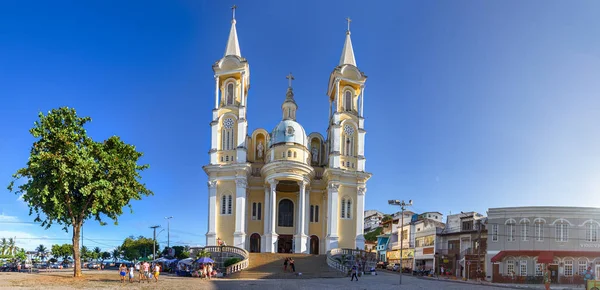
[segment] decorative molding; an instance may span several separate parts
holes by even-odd
[[[244,179],[236,179],[236,186],[239,187],[246,188],[247,186],[247,181]]]
[[[333,183],[329,183],[328,188],[329,191],[336,192],[336,194],[339,190],[340,185],[341,184],[337,183],[331,182]]]
[[[216,188],[217,184],[217,180],[209,180],[207,183],[207,184],[209,188],[209,189]]]
[[[367,188],[363,186],[361,186],[357,188],[357,191],[358,195],[365,195],[365,194],[367,190]]]

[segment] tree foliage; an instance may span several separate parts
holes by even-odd
[[[68,259],[69,257],[73,255],[73,250],[72,245],[68,244],[61,244],[63,245],[54,244],[51,249],[52,253],[55,258],[62,258],[63,261]]]
[[[141,259],[142,258],[146,258],[152,255],[154,242],[153,239],[140,236],[138,238],[130,237],[126,238],[120,248],[121,248],[123,256],[127,260],[132,261]],[[157,241],[156,243],[157,255],[158,253],[159,245]]]
[[[41,113],[30,132],[36,140],[33,144],[26,167],[18,169],[8,187],[9,190],[22,195],[23,200],[30,206],[30,215],[36,215],[35,221],[40,222],[43,227],[48,228],[56,223],[62,226],[66,232],[72,226],[73,236],[73,248],[75,264],[73,276],[81,276],[79,245],[80,232],[84,221],[93,218],[103,225],[106,218],[112,219],[116,225],[119,217],[122,213],[125,206],[131,207],[130,202],[152,194],[141,181],[140,172],[148,168],[148,165],[137,165],[142,154],[136,150],[135,146],[124,143],[119,137],[113,136],[102,142],[97,142],[87,135],[84,125],[92,120],[88,117],[79,117],[74,109],[63,107],[51,111],[46,115]],[[15,187],[15,181],[21,178],[25,180],[24,184]]]
[[[180,259],[190,258],[189,257],[190,253],[189,252],[189,247],[187,246],[173,246],[172,248],[174,249],[175,253],[175,258]]]
[[[366,241],[373,241],[371,242],[377,241],[377,236],[380,235],[381,235],[383,229],[381,228],[383,227],[379,227],[372,231],[366,234],[364,234],[364,237]]]

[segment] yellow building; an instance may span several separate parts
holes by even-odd
[[[217,61],[213,66],[215,78],[214,107],[212,111],[210,163],[203,168],[208,176],[209,201],[208,230],[206,237],[206,245],[215,245],[220,241],[255,252],[287,252],[321,254],[333,248],[355,248],[364,249],[363,226],[364,202],[367,181],[372,174],[365,172],[363,102],[366,77],[356,66],[349,30],[347,32],[340,62],[330,75],[327,93],[330,102],[329,123],[325,138],[318,132],[306,134],[304,129],[296,120],[297,107],[292,87],[293,76],[288,76],[289,86],[282,105],[282,119],[270,133],[264,129],[257,129],[249,135],[246,106],[250,83],[249,63],[241,54],[237,35],[235,18],[233,19],[224,57]]]

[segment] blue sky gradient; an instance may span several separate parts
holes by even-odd
[[[358,67],[369,76],[365,93],[366,143],[367,171],[374,173],[368,184],[366,208],[392,212],[387,199],[414,199],[414,211],[460,212],[474,210],[484,213],[488,207],[544,205],[600,206],[600,140],[597,129],[600,122],[600,18],[600,1],[393,1],[372,3],[363,1],[305,1],[294,3],[275,1],[237,1],[237,27],[242,55],[250,61],[251,85],[248,100],[249,132],[261,127],[270,131],[281,118],[280,106],[285,97],[287,82],[285,77],[290,71],[295,75],[294,90],[299,109],[297,118],[307,131],[325,134],[328,111],[326,91],[329,74],[339,62],[348,15],[352,18],[352,38]],[[214,83],[211,65],[223,55],[230,26],[232,2],[184,1],[5,1],[0,4],[0,124],[0,237],[16,237],[22,246],[70,242],[71,234],[62,232],[58,226],[46,231],[32,223],[25,204],[5,189],[16,169],[25,166],[33,139],[28,133],[39,112],[62,106],[75,107],[80,115],[93,117],[87,132],[98,141],[117,134],[144,153],[143,161],[152,167],[142,176],[155,195],[133,203],[134,214],[124,213],[117,226],[89,221],[84,228],[85,245],[111,249],[129,235],[152,235],[149,225],[160,224],[166,228],[165,216],[171,216],[171,244],[203,245],[206,228],[207,179],[201,167],[208,162],[211,111],[214,100]],[[166,231],[158,239],[166,244]]]

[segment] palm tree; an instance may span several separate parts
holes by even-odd
[[[13,255],[17,252],[17,247],[15,245],[15,239],[13,238],[9,238],[8,245],[8,254],[12,256]]]
[[[207,251],[204,249],[203,249],[196,254],[196,258],[209,257],[211,256],[211,253]]]
[[[99,247],[95,247],[93,250],[93,254],[95,259],[96,259],[96,263],[98,261],[101,256],[102,252],[100,248]]]
[[[114,249],[113,249],[112,253],[112,257],[113,257],[115,264],[120,257],[121,257],[121,253],[122,251],[120,246],[118,246]]]
[[[4,255],[7,249],[8,245],[7,240],[6,238],[2,238],[0,244],[0,255]]]
[[[46,258],[46,254],[47,248],[42,244],[40,244],[36,249],[37,252],[39,257],[40,257],[42,261],[43,263],[45,256]]]

